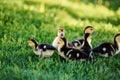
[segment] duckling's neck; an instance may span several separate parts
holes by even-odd
[[[118,49],[120,53],[120,43],[118,43]]]
[[[117,53],[119,53],[120,51],[120,43],[115,40],[114,41],[114,45],[116,49]]]
[[[38,45],[37,42],[34,42],[35,46],[34,45],[35,49],[36,49]]]
[[[86,42],[83,44],[88,45],[91,47],[92,47],[91,42],[91,38],[90,33],[85,33],[84,37],[85,41]]]
[[[67,43],[65,38],[62,38],[64,42],[64,44],[63,45],[59,45],[58,50],[59,52],[64,51],[67,47]]]

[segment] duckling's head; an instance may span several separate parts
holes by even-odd
[[[64,37],[65,36],[64,31],[64,29],[58,29],[58,36],[60,37]]]
[[[89,33],[90,34],[95,33],[94,28],[91,26],[87,26],[86,28],[85,26],[84,33]]]
[[[32,47],[36,47],[37,46],[37,42],[33,39],[31,39],[28,41],[28,45]]]
[[[120,43],[120,33],[118,34],[116,34],[114,39],[119,43]]]

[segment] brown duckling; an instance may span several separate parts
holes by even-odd
[[[58,29],[58,33],[56,38],[55,36],[55,40],[54,38],[52,45],[53,46],[57,49],[58,47],[58,38],[60,37],[64,37],[65,36],[64,29]]]
[[[83,60],[81,61],[90,60],[91,59],[89,55],[86,53],[77,49],[72,48],[68,47],[67,46],[67,42],[65,37],[63,38],[60,37],[58,40],[58,54],[65,59],[70,60]]]
[[[94,48],[93,51],[94,52],[98,53],[100,56],[106,57],[110,57],[115,55],[119,53],[120,53],[120,33],[118,34],[116,34],[114,38],[114,43],[105,42],[100,44],[100,45]]]
[[[83,45],[80,50],[81,50],[86,53],[90,55],[91,57],[92,55],[92,50],[91,39],[91,35],[92,33],[96,33],[96,32],[92,26],[88,26],[85,28],[84,35],[84,41]]]
[[[83,47],[85,39],[83,38],[84,39],[79,39],[68,43],[69,46],[71,46],[76,49],[81,49]],[[89,44],[92,48],[91,42],[91,38],[90,38],[92,33],[97,33],[93,30],[95,29],[91,26],[86,26],[84,30],[84,35],[85,37],[86,33],[89,33],[89,37],[90,39],[88,41]],[[91,31],[93,32],[90,32]]]
[[[55,50],[56,50],[52,45],[46,44],[41,44],[37,45],[39,44],[33,39],[31,39],[28,41],[29,45],[29,46],[34,47],[34,53],[37,55],[39,55],[39,57],[48,57],[52,56]]]

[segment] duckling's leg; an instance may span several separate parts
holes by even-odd
[[[59,59],[61,62],[65,62],[67,60],[59,55]]]
[[[110,57],[114,55],[114,52],[111,50],[109,50],[108,53],[108,57]]]
[[[96,59],[92,51],[91,51],[89,55],[89,60],[93,62],[97,60]]]
[[[44,50],[40,49],[39,57],[42,57],[43,53],[43,51]]]

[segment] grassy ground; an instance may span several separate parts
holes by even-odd
[[[87,62],[74,61],[72,62],[61,62],[56,51],[52,57],[48,59],[44,59],[40,58],[34,54],[32,48],[29,47],[27,42],[29,38],[34,38],[40,43],[47,43],[51,44],[53,40],[57,33],[57,29],[61,27],[65,29],[66,37],[69,41],[71,41],[77,38],[81,38],[83,35],[83,30],[85,26],[89,25],[94,26],[95,30],[99,33],[97,35],[93,35],[92,45],[94,47],[100,43],[104,41],[112,42],[113,41],[113,37],[116,33],[120,32],[120,9],[116,11],[113,11],[103,6],[94,5],[90,4],[86,4],[69,1],[61,0],[46,0],[36,1],[10,0],[2,0],[4,1],[0,1],[0,80],[49,80],[103,80],[119,80],[120,78],[120,54],[117,55],[111,58],[103,58],[96,55],[97,59],[95,63]]]

